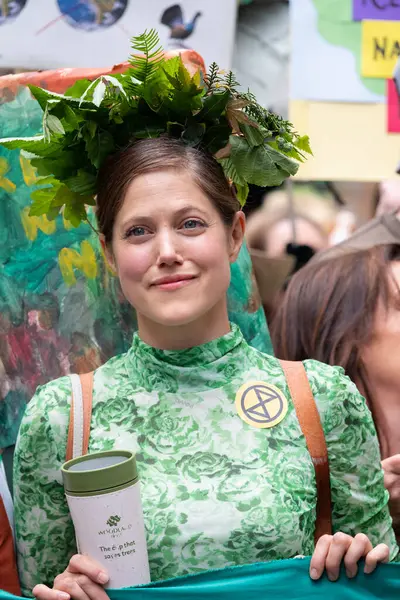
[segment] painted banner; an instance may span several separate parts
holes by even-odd
[[[390,79],[387,82],[387,113],[388,133],[400,133],[400,100],[398,91],[395,84],[394,80]]]
[[[130,53],[130,38],[154,27],[159,32],[161,43],[165,49],[194,49],[202,55],[207,65],[215,61],[223,68],[230,68],[232,57],[238,4],[237,0],[184,0],[177,3],[172,0],[51,0],[0,0],[0,67],[24,69],[54,69],[72,66],[90,68],[116,64],[126,60]]]
[[[400,21],[362,21],[362,75],[366,77],[387,79],[392,77],[397,61],[400,56]]]
[[[385,82],[378,79],[363,78],[361,74],[362,41],[362,23],[351,19],[351,0],[296,0],[290,2],[291,40],[290,99],[323,102],[380,103],[384,106],[385,98]]]
[[[54,221],[29,215],[30,195],[35,188],[36,174],[29,161],[17,152],[0,148],[0,448],[14,444],[22,415],[37,386],[70,372],[83,373],[94,369],[114,355],[125,351],[130,347],[137,320],[132,307],[125,301],[117,280],[106,267],[97,235],[86,223],[72,229],[60,216]],[[66,69],[62,71],[23,74],[0,77],[0,133],[4,137],[36,135],[41,129],[42,111],[24,84],[29,82],[61,93],[78,78],[100,76],[100,70]],[[248,341],[260,350],[272,353],[272,348],[247,249],[244,245],[238,259],[232,266],[232,276],[228,296],[229,317],[237,323]],[[186,66],[193,71],[203,64],[198,53],[188,50],[181,53]]]
[[[353,0],[353,19],[357,21],[362,20],[400,20],[400,0]]]

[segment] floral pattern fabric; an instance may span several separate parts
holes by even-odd
[[[314,471],[279,362],[249,346],[237,326],[233,325],[230,333],[205,345],[182,351],[163,351],[148,347],[136,334],[130,351],[111,360],[95,371],[92,420],[89,452],[117,449],[129,449],[136,452],[139,471],[152,581],[215,568],[312,554],[314,545],[316,491]],[[65,459],[71,392],[70,379],[65,377],[41,386],[28,406],[21,427],[15,456],[15,510],[19,568],[24,593],[29,595],[34,585],[40,582],[52,585],[53,578],[65,569],[71,555],[76,551],[73,528],[63,491],[60,468]],[[392,561],[398,554],[387,505],[388,493],[384,490],[377,438],[370,412],[356,388],[341,369],[306,360],[305,365],[324,428],[330,463],[334,530],[354,534],[363,530],[375,545],[385,541],[390,547]],[[290,402],[284,421],[269,429],[256,429],[245,423],[237,414],[235,400],[237,390],[248,381],[262,381],[277,386]]]

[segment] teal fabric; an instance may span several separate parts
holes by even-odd
[[[268,600],[311,600],[315,599],[334,600],[369,600],[373,599],[396,600],[400,599],[400,565],[396,564],[380,565],[372,575],[363,575],[362,568],[355,579],[349,580],[343,572],[338,581],[333,583],[324,576],[319,582],[313,582],[308,575],[310,559],[306,559],[293,559],[228,568],[174,579],[138,588],[107,591],[111,600],[173,600],[181,598],[187,600]],[[18,597],[0,591],[0,600],[12,600]]]

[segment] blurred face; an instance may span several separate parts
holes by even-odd
[[[293,227],[292,222],[288,219],[282,219],[271,226],[266,235],[265,242],[265,246],[268,256],[273,257],[280,257],[286,254],[286,246],[293,241]],[[308,245],[316,251],[324,249],[327,245],[328,240],[324,236],[314,225],[303,219],[296,218],[295,227],[296,225],[296,243],[300,245]]]
[[[383,306],[379,306],[376,314],[374,335],[373,338],[364,351],[362,356],[371,382],[389,387],[400,386],[400,310],[395,306],[391,306],[387,312]],[[394,280],[393,285],[399,301],[400,277],[400,261],[395,261],[389,267],[392,271]]]
[[[242,242],[244,222],[242,213],[237,213],[233,227],[225,227],[217,209],[186,172],[164,171],[143,175],[135,179],[130,186],[114,225],[112,248],[104,248],[108,259],[118,275],[124,295],[137,311],[139,330],[142,338],[148,341],[149,335],[142,333],[158,327],[183,327],[201,322],[205,330],[217,319],[227,318],[226,303],[226,294],[230,281],[230,263],[236,260]]]

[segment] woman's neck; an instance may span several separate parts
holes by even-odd
[[[141,339],[147,344],[155,348],[166,350],[181,350],[198,346],[206,343],[230,333],[230,326],[226,304],[225,302],[222,306],[216,306],[200,318],[186,324],[173,326],[163,325],[148,319],[143,314],[138,314],[138,332]]]
[[[400,416],[400,388],[396,385],[380,382],[369,386],[372,398],[370,403],[380,444],[381,457],[384,459],[395,454],[400,454],[400,430],[399,426]]]

